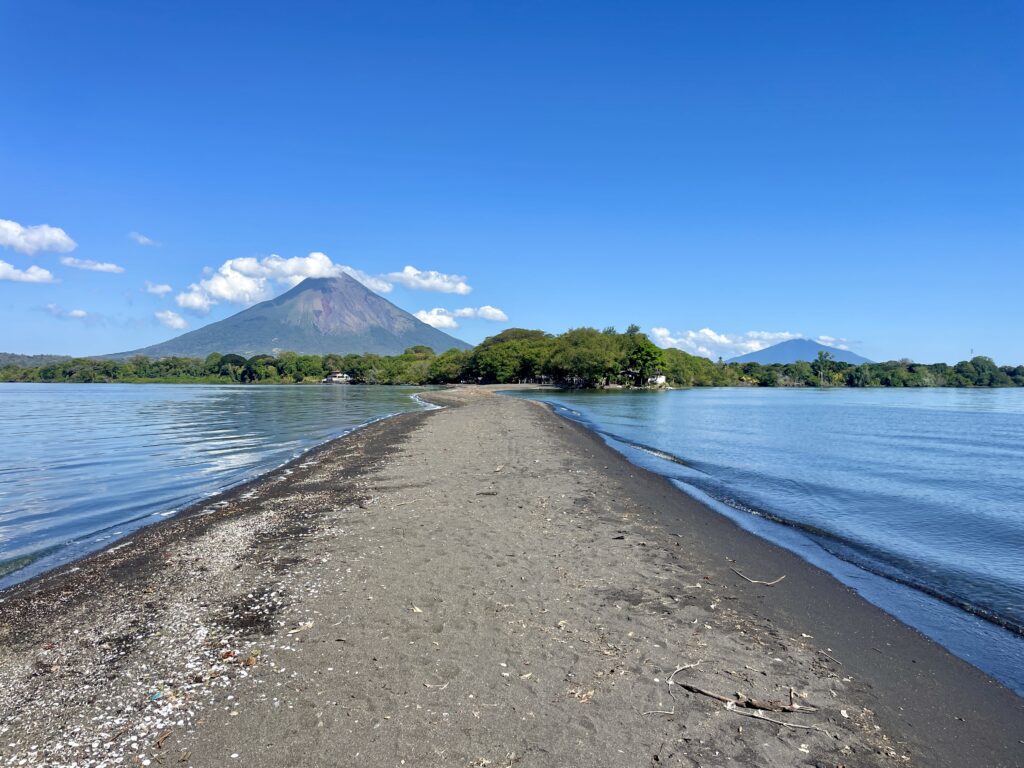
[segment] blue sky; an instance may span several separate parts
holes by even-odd
[[[974,351],[1005,363],[1024,363],[1024,252],[1024,6],[1017,2],[432,3],[56,2],[0,3],[0,72],[5,73],[0,128],[0,275],[0,351],[96,354],[144,346],[230,314],[307,273],[351,267],[397,303],[473,343],[510,325],[545,329],[637,323],[661,343],[726,357],[792,334],[839,339],[871,359],[960,360]]]

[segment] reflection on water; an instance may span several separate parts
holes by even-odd
[[[54,385],[2,384],[0,392],[0,588],[91,551],[159,517],[283,463],[307,449],[369,421],[392,414],[425,407],[410,396],[418,390],[394,387],[330,386]]]

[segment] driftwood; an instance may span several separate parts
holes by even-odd
[[[833,734],[821,727],[811,724],[787,722],[766,716],[757,711],[742,711],[738,709],[730,704],[725,704],[727,710],[736,714],[772,723],[778,725],[798,730],[802,729],[820,732],[834,738]]]
[[[824,651],[819,649],[818,652],[819,653],[837,664],[843,666],[840,661]]]
[[[816,708],[793,703],[787,705],[775,702],[764,702],[739,694],[734,698],[727,697],[684,682],[675,683],[691,693],[700,694],[727,704],[731,707],[776,712],[815,712]]]

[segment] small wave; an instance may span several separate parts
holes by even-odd
[[[442,409],[445,407],[422,399],[420,393],[415,393],[408,396],[425,410],[437,410]]]
[[[911,572],[894,563],[873,556],[861,541],[812,524],[790,519],[722,491],[720,487],[712,483],[701,483],[698,478],[681,479],[670,477],[683,491],[693,488],[717,502],[737,512],[750,515],[800,532],[811,537],[817,544],[834,556],[875,575],[917,590],[1024,637],[1024,625],[986,606],[963,599],[913,576]],[[635,443],[613,438],[622,444],[663,460],[686,466],[707,475],[672,454]]]

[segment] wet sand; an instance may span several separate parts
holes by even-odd
[[[746,533],[655,476],[633,466],[582,427],[553,415],[545,406],[470,388],[430,394],[445,410],[408,414],[373,424],[182,516],[141,531],[119,546],[7,592],[0,603],[0,765],[617,766],[1017,766],[1024,765],[1024,701],[794,556]]]

